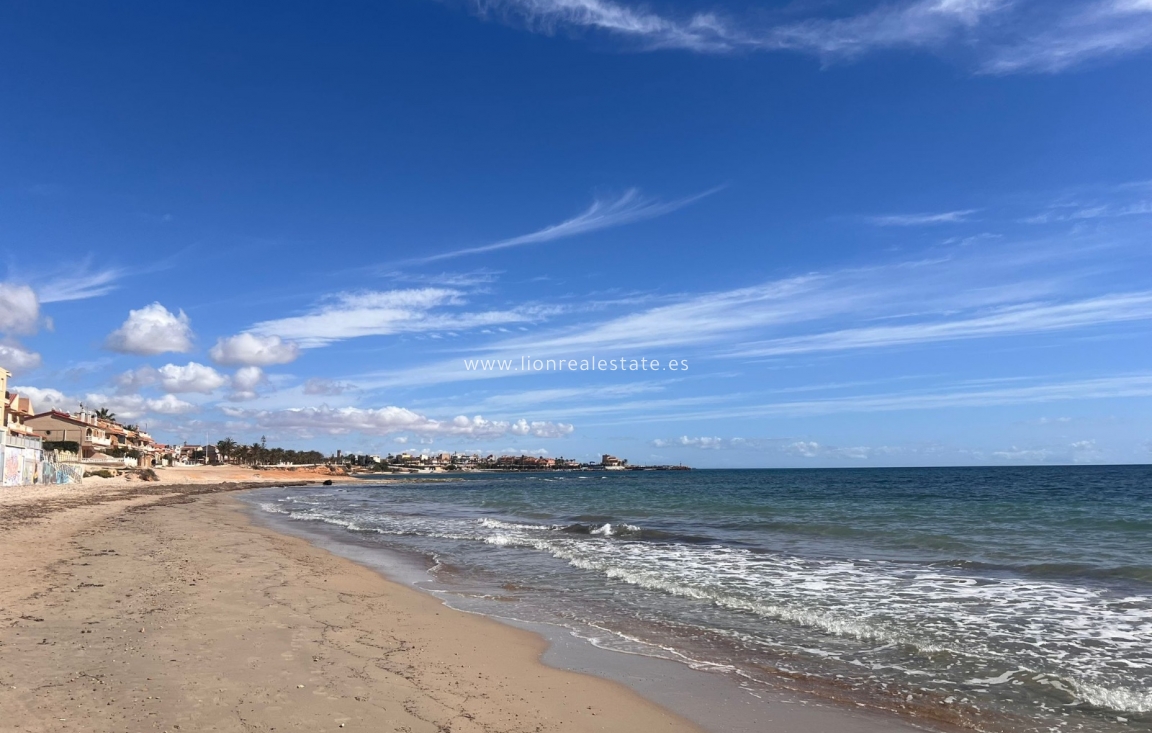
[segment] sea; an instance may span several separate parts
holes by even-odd
[[[366,477],[360,484],[257,490],[246,497],[265,519],[324,531],[326,537],[372,552],[417,558],[425,587],[456,607],[505,619],[559,628],[601,649],[674,661],[696,671],[728,678],[745,690],[786,690],[809,698],[901,716],[932,728],[995,731],[1152,731],[1152,466],[638,471],[440,474],[427,477]]]

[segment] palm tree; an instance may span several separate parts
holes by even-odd
[[[216,447],[225,460],[229,459],[236,448],[237,444],[234,440],[227,436],[226,438],[217,442]]]
[[[115,422],[116,415],[106,407],[102,407],[95,413],[97,418],[110,422]]]

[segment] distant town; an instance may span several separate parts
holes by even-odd
[[[628,460],[604,453],[599,461],[583,462],[562,457],[555,458],[526,455],[503,455],[453,452],[403,453],[386,455],[345,453],[340,450],[327,457],[315,451],[299,452],[263,447],[260,443],[246,446],[227,438],[213,445],[197,446],[179,446],[181,464],[203,463],[210,465],[229,464],[279,466],[322,464],[340,466],[354,473],[434,473],[464,471],[605,471],[690,470],[686,465],[630,465]]]
[[[338,454],[336,460],[347,465],[377,471],[400,473],[427,473],[457,471],[598,471],[689,470],[685,465],[630,465],[627,460],[603,453],[599,462],[581,462],[575,459],[542,457],[526,455],[501,455],[472,453],[390,454],[383,457],[376,455],[353,455],[343,456]]]

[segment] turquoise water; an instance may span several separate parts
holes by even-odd
[[[1094,467],[481,474],[254,494],[260,508],[285,518],[322,524],[361,543],[428,555],[437,561],[430,575],[440,589],[473,609],[513,618],[562,624],[602,647],[675,659],[737,678],[745,685],[776,684],[844,701],[990,730],[1152,730],[1152,467]]]

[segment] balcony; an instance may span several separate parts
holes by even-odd
[[[111,439],[106,437],[86,436],[84,439],[84,446],[95,446],[110,447],[112,443]]]

